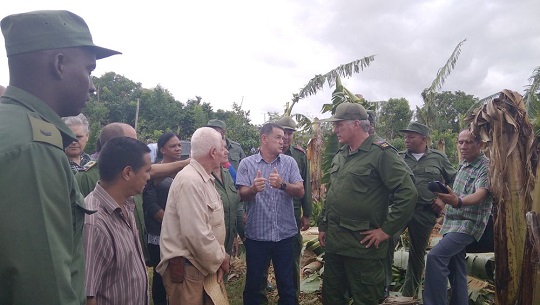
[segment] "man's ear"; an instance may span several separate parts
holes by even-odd
[[[123,180],[128,181],[129,181],[133,172],[133,170],[131,166],[126,166],[122,171],[122,176]]]
[[[217,149],[218,148],[215,147],[211,148],[211,149],[209,153],[211,158],[214,159],[216,158],[217,153]]]
[[[51,71],[52,75],[58,79],[64,78],[63,77],[65,70],[66,57],[65,54],[60,52],[61,53],[55,53],[51,64]]]

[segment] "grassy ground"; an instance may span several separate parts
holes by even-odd
[[[243,298],[242,298],[245,281],[245,257],[243,255],[238,258],[233,259],[231,269],[230,278],[226,285],[230,305],[243,305]],[[321,304],[316,293],[305,294],[301,292],[299,305],[317,305]],[[277,304],[278,300],[277,290],[267,292],[268,302],[269,305]],[[151,286],[153,273],[152,268],[148,268],[149,281]],[[275,288],[275,283],[272,271],[272,269],[269,277]],[[152,299],[149,305],[153,305]]]
[[[226,286],[228,294],[230,305],[239,305],[243,304],[243,300],[242,296],[245,283],[245,256],[241,255],[240,257],[233,260],[231,266],[231,277],[227,283]],[[307,294],[301,293],[299,301],[299,305],[317,305],[322,304],[319,299],[316,292]],[[267,292],[268,302],[269,305],[277,304],[278,300],[277,289]],[[272,266],[269,273],[269,279],[275,288],[275,283]]]

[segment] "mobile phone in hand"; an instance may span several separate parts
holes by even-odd
[[[432,181],[428,183],[428,188],[431,192],[444,193],[446,194],[449,193],[449,192],[445,185],[439,181]]]

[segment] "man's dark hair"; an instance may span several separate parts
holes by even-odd
[[[135,139],[124,137],[117,137],[108,141],[103,147],[100,153],[98,163],[100,176],[100,180],[107,182],[111,182],[115,180],[120,172],[126,167],[129,166],[137,173],[145,164],[144,155],[151,152],[147,145]]]
[[[263,125],[260,130],[260,136],[264,135],[268,135],[267,136],[271,134],[274,128],[276,128],[282,130],[283,130],[283,128],[282,126],[275,123],[267,123]]]

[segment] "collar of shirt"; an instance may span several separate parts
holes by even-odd
[[[359,152],[359,151],[363,151],[368,152],[371,148],[372,143],[375,141],[376,137],[375,135],[370,135],[370,136],[366,138],[362,144],[355,150],[351,152],[349,144],[345,144],[340,150],[340,152],[346,156],[355,154]]]
[[[2,102],[7,103],[20,104],[39,115],[44,120],[52,124],[63,134],[64,144],[66,146],[78,139],[69,128],[62,120],[50,107],[37,97],[28,92],[13,86],[8,86],[5,91],[2,97]],[[70,137],[66,140],[65,136]],[[5,100],[9,98],[9,102]]]
[[[101,207],[103,207],[105,211],[110,214],[113,214],[115,210],[120,210],[120,207],[116,202],[102,186],[98,183],[95,188],[94,191],[96,195],[100,198]],[[126,209],[130,211],[134,210],[134,202],[133,197],[129,197],[125,202]]]
[[[194,168],[201,176],[204,181],[204,182],[208,182],[211,179],[213,183],[215,178],[212,175],[208,174],[202,165],[194,159],[192,158],[190,161],[190,165],[194,167]]]
[[[482,164],[481,160],[485,157],[485,155],[482,151],[480,154],[474,161],[470,162],[470,163],[464,160],[461,165],[461,168],[471,167],[476,168],[478,168],[483,165]]]
[[[279,160],[280,160],[281,153],[273,160],[270,162],[269,163],[265,161],[264,160],[262,156],[260,151],[255,155],[255,162],[260,163],[262,161],[266,162],[268,164],[272,164]]]

